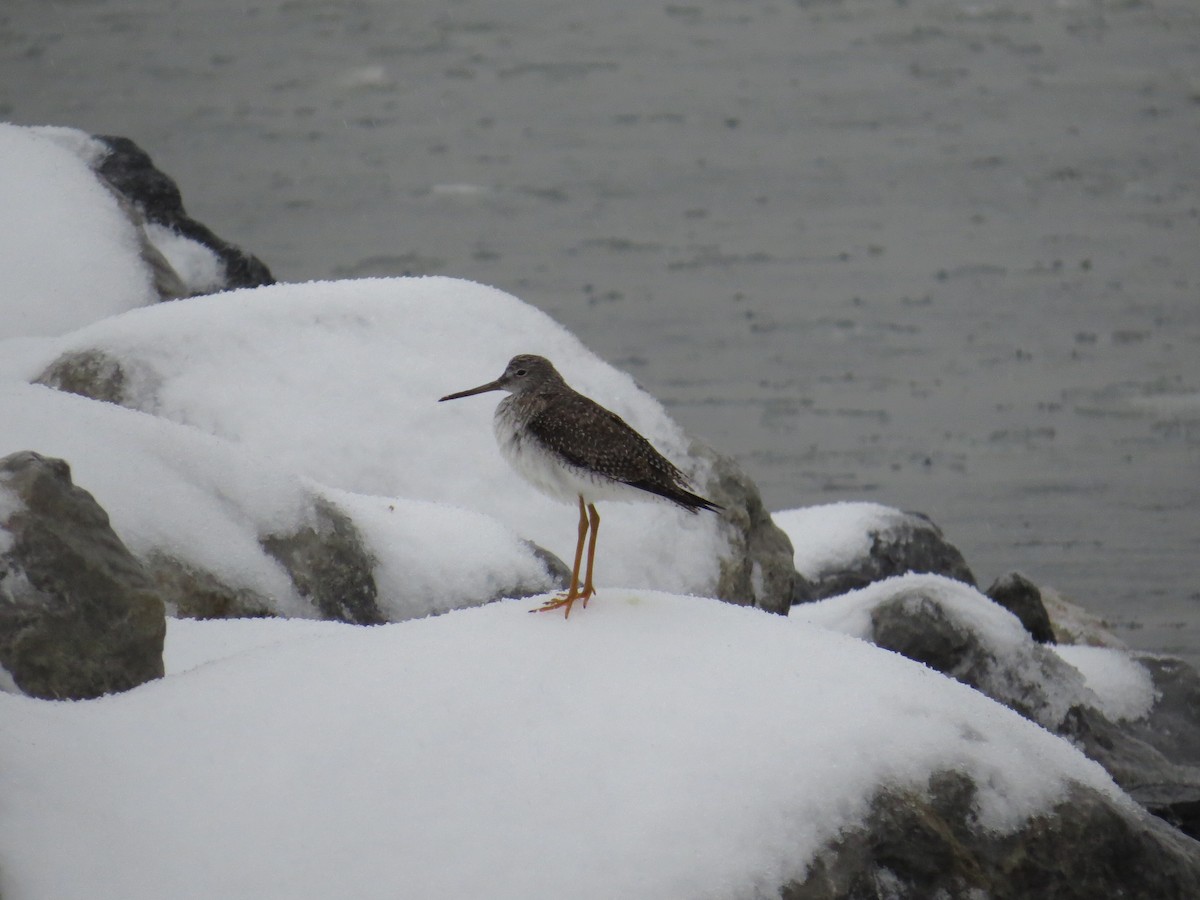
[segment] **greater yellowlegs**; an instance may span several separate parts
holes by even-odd
[[[720,511],[720,506],[690,491],[684,474],[620,417],[572,389],[547,358],[525,354],[512,357],[500,379],[440,398],[440,402],[498,390],[510,392],[495,409],[494,430],[502,455],[524,479],[552,498],[568,503],[579,502],[578,538],[569,590],[532,611],[547,611],[564,607],[566,617],[577,599],[585,606],[595,591],[592,580],[599,517],[594,504],[597,500],[637,501],[664,498],[693,513],[699,510]],[[578,584],[584,543],[589,532],[586,573],[582,587]]]

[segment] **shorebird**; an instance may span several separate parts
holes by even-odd
[[[439,402],[500,390],[510,393],[496,407],[493,427],[503,457],[526,481],[550,497],[568,503],[579,502],[578,537],[569,589],[530,612],[542,612],[563,608],[567,618],[576,599],[585,607],[594,594],[593,573],[597,534],[600,520],[594,503],[599,500],[640,501],[661,497],[695,514],[699,510],[720,511],[722,507],[694,493],[682,472],[621,418],[570,387],[547,358],[526,354],[512,357],[500,379],[440,398]],[[584,544],[589,533],[586,573],[581,588],[579,580]]]

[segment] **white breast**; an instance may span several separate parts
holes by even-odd
[[[561,502],[575,504],[579,496],[583,496],[586,503],[604,500],[632,502],[651,501],[657,499],[654,495],[570,464],[558,456],[548,451],[536,440],[528,437],[511,401],[512,397],[506,397],[497,407],[493,421],[494,432],[501,453],[512,468],[527,482],[546,495]]]

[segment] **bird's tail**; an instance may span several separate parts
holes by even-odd
[[[672,497],[673,500],[686,508],[693,513],[703,510],[710,511],[716,513],[723,511],[724,507],[693,493],[686,491],[678,491],[682,498]]]
[[[704,510],[716,513],[723,511],[724,507],[678,486],[669,487],[653,484],[637,484],[635,486],[671,501],[692,513]]]

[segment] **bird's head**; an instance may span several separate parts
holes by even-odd
[[[523,393],[553,380],[561,381],[561,377],[550,361],[543,357],[530,354],[519,354],[510,360],[503,374],[496,380],[471,389],[444,396],[439,401],[451,400],[497,390],[502,390],[515,394]]]

